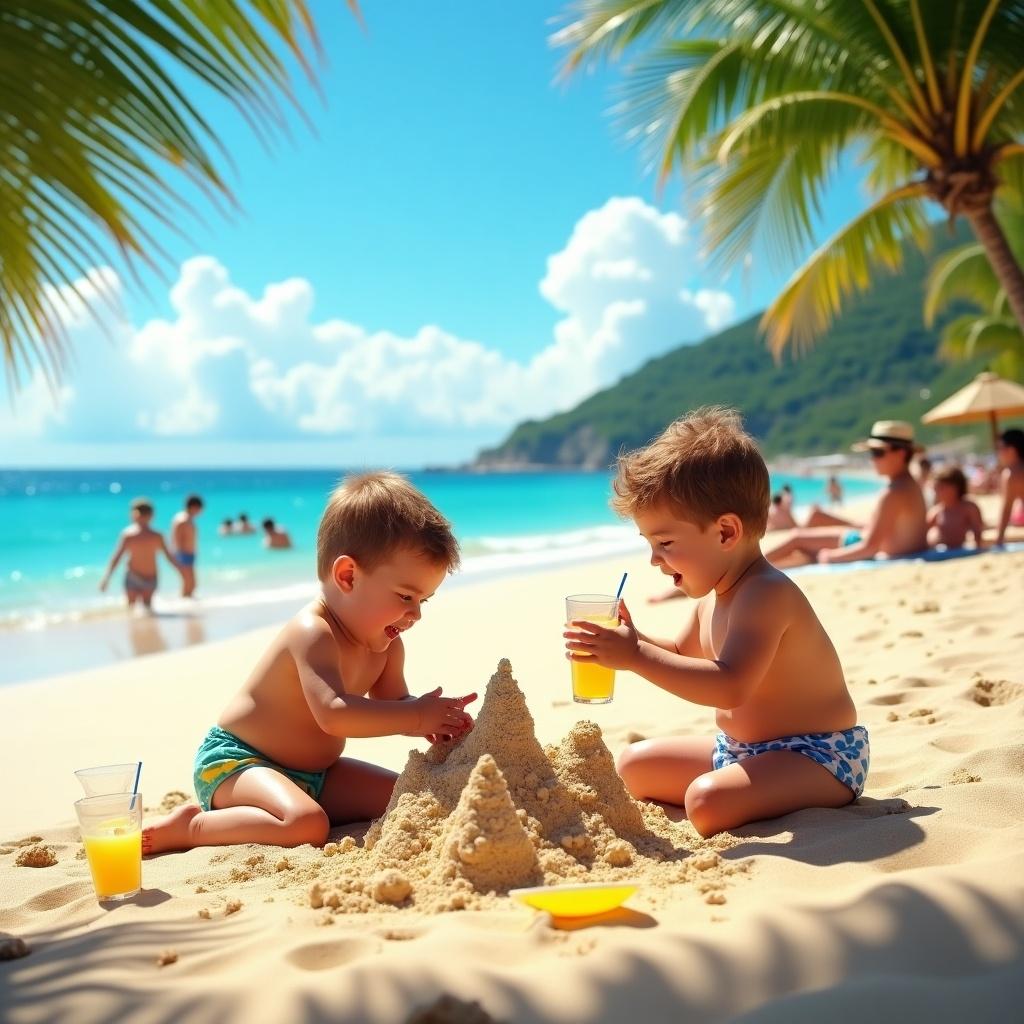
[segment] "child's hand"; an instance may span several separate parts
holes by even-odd
[[[109,577],[104,577],[99,583],[98,588],[100,592],[105,592],[107,588],[109,580]]]
[[[627,670],[635,661],[639,645],[639,636],[632,622],[631,616],[624,602],[620,601],[619,608],[620,625],[614,628],[603,627],[585,620],[575,620],[570,624],[573,628],[562,633],[566,641],[567,659],[577,661],[591,661],[608,668]]]
[[[471,718],[469,718],[468,724],[456,729],[448,730],[438,734],[433,733],[425,735],[425,738],[434,743],[459,739],[473,729],[474,724]],[[463,709],[468,704],[476,700],[478,695],[474,692],[463,697],[456,699]]]
[[[427,737],[451,735],[462,735],[472,727],[472,719],[464,710],[464,706],[476,698],[476,693],[459,698],[441,697],[442,688],[438,687],[429,693],[417,698],[412,702],[416,707],[418,715],[418,725],[412,734]]]

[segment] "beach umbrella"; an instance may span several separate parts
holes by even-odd
[[[922,422],[928,424],[949,424],[988,421],[991,425],[993,444],[997,442],[999,433],[997,415],[1006,417],[1024,415],[1024,387],[1014,382],[1005,379],[992,372],[987,371],[979,374],[967,385],[942,402],[922,417]]]

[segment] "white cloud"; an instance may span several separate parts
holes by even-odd
[[[458,338],[437,325],[425,325],[409,338],[336,319],[314,321],[314,289],[302,278],[273,283],[255,297],[232,284],[228,268],[209,255],[187,260],[169,294],[173,315],[135,328],[122,317],[106,335],[87,317],[81,300],[69,289],[66,320],[79,361],[55,401],[38,375],[16,398],[15,411],[0,412],[0,436],[87,442],[187,438],[216,442],[313,440],[466,435],[466,453],[496,438],[520,420],[566,409],[655,356],[722,326],[735,315],[730,294],[701,286],[701,268],[685,219],[674,213],[663,213],[636,198],[615,198],[579,219],[564,249],[550,257],[539,291],[561,314],[548,345],[529,360],[518,360],[477,341]],[[87,298],[102,290],[117,308],[121,284],[104,268],[78,285]]]

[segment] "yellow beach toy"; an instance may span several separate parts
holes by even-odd
[[[621,906],[638,888],[637,884],[627,883],[614,884],[599,882],[592,883],[529,887],[510,890],[508,895],[527,905],[547,912],[557,917],[584,917],[605,913]]]

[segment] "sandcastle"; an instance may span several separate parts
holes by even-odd
[[[325,862],[309,892],[310,905],[331,911],[350,912],[410,907],[430,912],[483,907],[518,886],[636,878],[659,866],[662,883],[680,881],[704,871],[705,882],[722,873],[708,871],[719,859],[691,830],[669,822],[661,808],[637,803],[625,789],[597,724],[587,721],[578,722],[559,744],[543,748],[536,739],[534,721],[506,658],[489,681],[474,730],[458,741],[435,744],[425,753],[412,750],[384,815],[371,825],[361,849],[350,839],[325,847]],[[689,856],[697,844],[704,848],[701,864]]]

